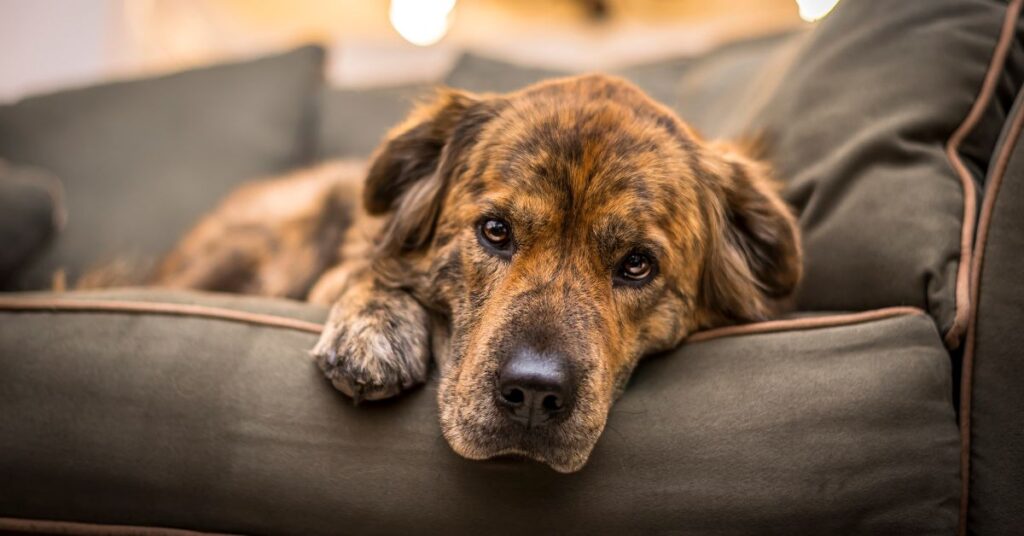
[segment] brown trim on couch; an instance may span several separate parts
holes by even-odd
[[[0,517],[0,531],[41,534],[64,534],[88,536],[97,535],[138,536],[229,536],[224,533],[199,532],[190,530],[160,527],[100,524],[60,521]]]
[[[0,296],[0,310],[55,312],[60,311],[102,312],[121,313],[147,313],[180,316],[200,317],[297,330],[317,334],[322,331],[322,324],[274,315],[248,312],[225,308],[190,304],[127,301],[121,300],[4,297]]]
[[[323,330],[322,324],[269,314],[253,313],[226,308],[189,304],[93,299],[25,298],[0,296],[0,311],[73,312],[84,312],[157,314],[207,318],[289,329],[318,334]],[[694,333],[685,340],[690,344],[724,337],[840,326],[868,322],[897,316],[926,314],[922,310],[915,307],[900,306],[861,312],[769,321],[716,328]]]
[[[880,320],[898,316],[926,315],[924,311],[915,307],[899,306],[861,312],[769,321],[716,328],[695,333],[686,339],[685,343],[695,343],[727,337],[757,334],[782,332],[809,329],[844,326]]]
[[[1008,5],[1000,34],[979,93],[966,118],[950,137],[946,145],[947,158],[962,183],[964,202],[961,237],[961,250],[957,273],[955,295],[956,303],[954,321],[945,335],[944,340],[948,348],[953,349],[959,346],[970,319],[971,312],[970,277],[970,270],[975,231],[976,203],[977,194],[972,175],[961,160],[958,151],[961,144],[974,128],[984,113],[995,91],[999,76],[1003,69],[1010,46],[1014,40],[1016,24],[1020,14],[1022,0],[1011,0]]]
[[[970,485],[971,411],[974,359],[977,317],[982,272],[987,237],[997,197],[1004,178],[1007,167],[1024,127],[1024,106],[1022,106],[1011,120],[1007,134],[991,168],[979,217],[975,251],[972,259],[970,288],[972,297],[970,315],[962,361],[960,407],[961,459],[961,477],[962,489],[961,493],[959,535],[966,535]],[[1024,92],[1021,88],[1016,101],[1020,101]]]

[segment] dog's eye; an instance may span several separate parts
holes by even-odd
[[[505,253],[509,253],[512,245],[512,233],[510,225],[506,221],[496,218],[485,218],[480,223],[478,227],[478,233],[482,243],[498,252]]]
[[[655,273],[656,268],[655,263],[650,256],[644,253],[635,252],[631,252],[622,259],[616,274],[616,282],[625,284],[636,285],[644,283],[651,279]]]
[[[505,244],[509,241],[511,234],[508,224],[503,221],[495,219],[488,219],[483,222],[482,232],[486,240],[495,246],[500,246]]]
[[[649,276],[652,268],[649,260],[646,255],[634,253],[632,253],[623,260],[622,271],[624,277],[635,280],[642,280]]]

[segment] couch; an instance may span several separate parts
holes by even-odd
[[[124,534],[676,533],[681,534],[1012,534],[1024,518],[1024,333],[1024,287],[1018,262],[1024,243],[1024,50],[1020,0],[844,1],[819,24],[797,31],[731,43],[702,55],[616,69],[673,109],[708,138],[760,138],[798,215],[806,247],[805,279],[795,297],[796,312],[776,320],[694,333],[679,349],[645,359],[615,408],[587,467],[567,476],[535,463],[511,460],[467,461],[452,453],[439,433],[434,382],[394,400],[356,406],[324,381],[308,355],[327,313],[319,306],[284,300],[149,288],[68,290],[87,267],[126,255],[144,261],[167,249],[192,222],[235,185],[328,158],[365,156],[433,83],[362,89],[335,89],[324,84],[320,47],[156,77],[60,91],[0,106],[0,507],[0,530],[19,533]],[[562,73],[466,54],[439,83],[480,91],[506,91]]]

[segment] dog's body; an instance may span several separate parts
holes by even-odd
[[[275,179],[249,183],[235,191],[199,223],[158,266],[151,282],[161,286],[211,290],[306,300],[330,305],[338,295],[326,288],[336,273],[366,262],[372,255],[372,238],[379,230],[382,220],[368,215],[361,209],[362,185],[367,170],[361,162],[331,161]]]
[[[696,329],[767,318],[775,299],[791,294],[800,276],[800,247],[794,220],[768,182],[764,169],[727,146],[704,143],[670,112],[621,79],[592,75],[542,83],[508,95],[486,97],[445,90],[391,133],[365,170],[352,163],[331,163],[281,179],[244,186],[198,225],[161,264],[153,284],[307,299],[333,306],[327,326],[312,354],[335,387],[358,399],[382,399],[425,381],[432,355],[440,371],[439,402],[443,434],[458,453],[475,460],[514,452],[542,461],[563,472],[581,469],[603,428],[609,408],[641,356],[673,347]]]

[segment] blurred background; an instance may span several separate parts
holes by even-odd
[[[329,48],[328,81],[337,86],[360,87],[435,79],[449,68],[463,50],[511,61],[554,69],[601,69],[699,53],[729,40],[783,31],[824,16],[835,0],[529,0],[25,0],[0,0],[0,103],[27,95],[112,78],[135,77],[176,70],[225,59],[251,57],[314,40]]]

